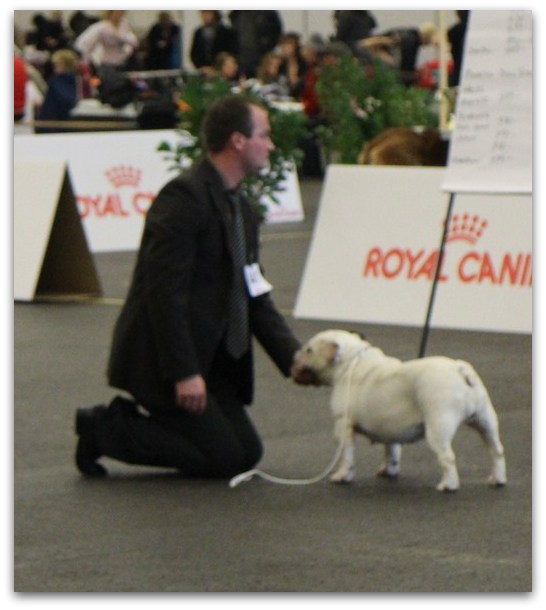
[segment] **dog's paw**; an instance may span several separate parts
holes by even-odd
[[[493,475],[491,475],[488,479],[488,485],[491,487],[496,488],[500,488],[505,487],[507,483],[506,479],[499,479]]]
[[[457,485],[451,485],[447,483],[442,481],[436,487],[437,490],[444,493],[454,493],[459,490],[459,486]]]
[[[355,469],[344,470],[346,469],[342,469],[331,475],[329,479],[331,483],[340,484],[348,484],[353,482],[355,477]]]
[[[397,480],[399,476],[399,469],[390,468],[385,465],[380,468],[376,473],[376,477],[380,478],[384,478],[390,480]]]

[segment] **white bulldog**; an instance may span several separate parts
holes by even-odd
[[[329,385],[333,387],[331,406],[335,422],[334,433],[343,448],[338,469],[329,479],[334,482],[351,482],[355,477],[354,454],[354,437],[356,433],[364,434],[373,442],[385,443],[386,449],[386,462],[377,474],[389,478],[397,477],[400,470],[401,444],[409,443],[425,438],[437,456],[443,475],[436,489],[442,491],[456,491],[460,486],[452,440],[461,423],[466,423],[480,433],[490,452],[493,468],[488,482],[495,487],[507,484],[504,451],[499,436],[497,415],[482,381],[471,365],[464,361],[441,357],[428,357],[404,362],[388,356],[356,334],[340,330],[328,330],[315,335],[295,356],[292,372],[293,381],[306,385]]]

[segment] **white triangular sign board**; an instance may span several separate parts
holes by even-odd
[[[16,159],[14,165],[14,299],[28,301],[40,296],[72,296],[79,295],[100,296],[101,288],[81,223],[65,161],[30,157]]]

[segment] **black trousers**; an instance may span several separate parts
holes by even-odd
[[[132,400],[118,396],[107,407],[97,410],[96,429],[97,442],[102,455],[133,464],[174,468],[186,476],[199,477],[229,477],[254,467],[264,454],[261,440],[247,412],[247,408],[241,403],[232,384],[216,370],[208,386],[209,390],[206,410],[200,415],[194,415],[181,408],[173,408],[143,413]]]

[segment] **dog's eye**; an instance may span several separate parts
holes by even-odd
[[[307,347],[305,351],[306,354],[312,354],[313,352],[313,351],[311,347]]]

